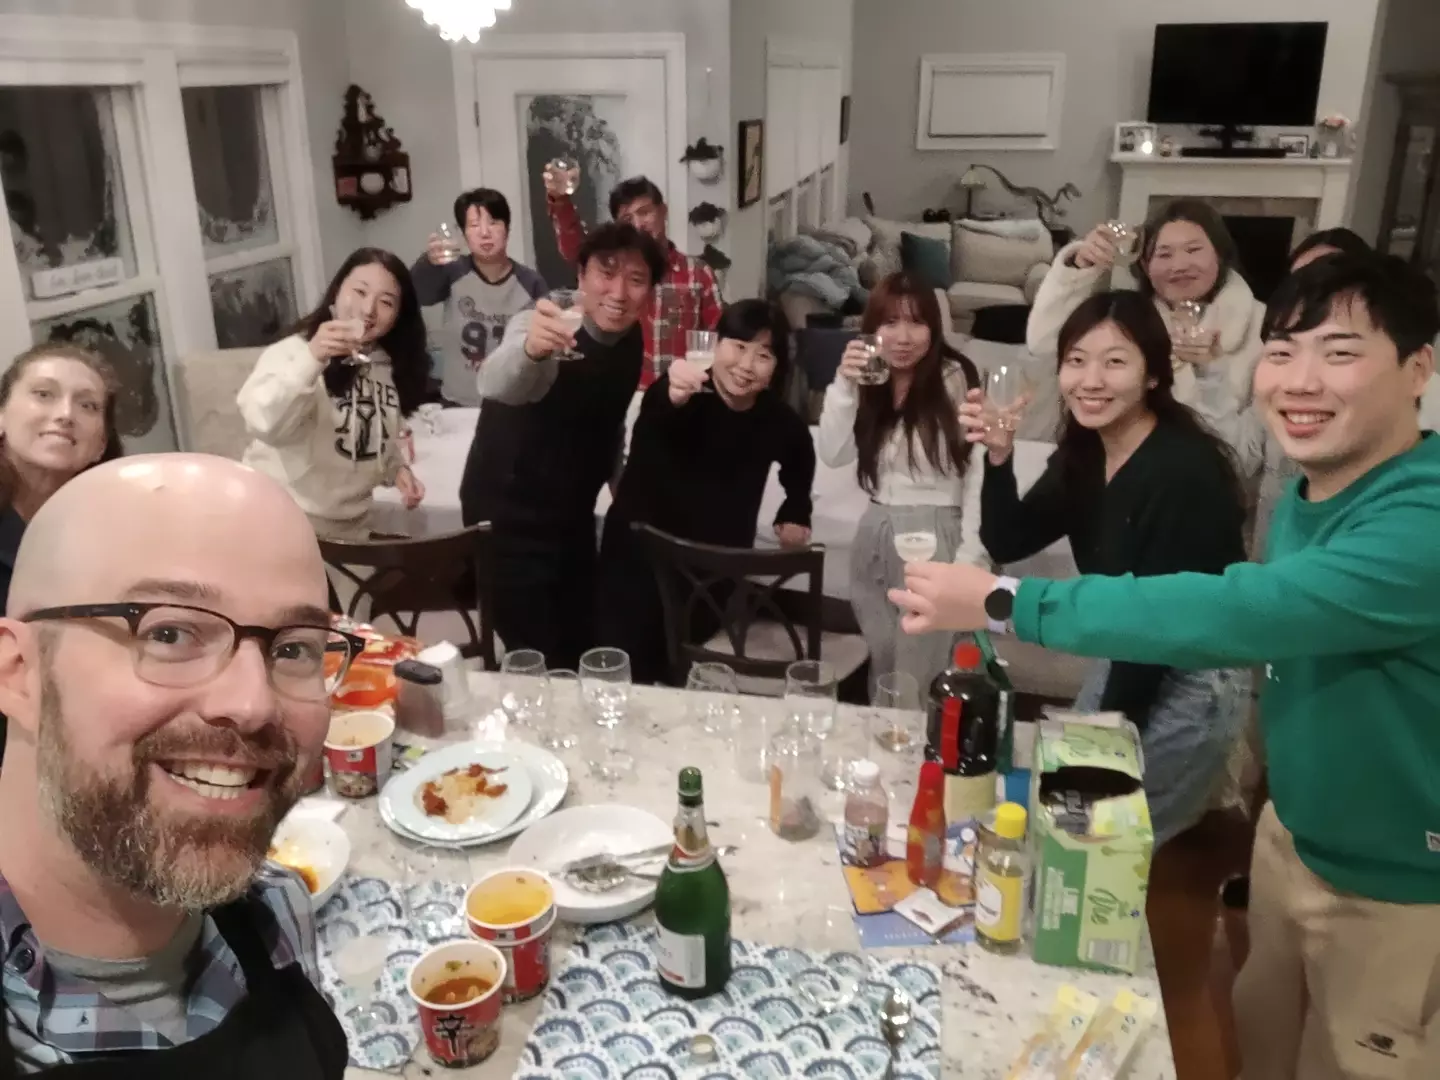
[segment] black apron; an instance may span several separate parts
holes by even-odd
[[[212,1032],[173,1048],[127,1051],[110,1055],[95,1055],[73,1064],[54,1066],[39,1075],[73,1080],[343,1080],[348,1054],[344,1031],[320,992],[313,986],[298,963],[276,971],[244,900],[218,909],[211,913],[224,939],[240,961],[248,993]],[[21,1076],[5,1035],[6,1011],[0,1007],[0,1080]]]

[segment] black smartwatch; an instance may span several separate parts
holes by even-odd
[[[992,591],[988,593],[984,601],[984,607],[989,623],[987,629],[994,633],[1009,633],[1013,629],[1011,624],[1016,594],[1020,583],[1018,579],[1006,576],[998,578]]]

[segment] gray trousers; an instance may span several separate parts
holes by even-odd
[[[1191,671],[1172,669],[1165,675],[1141,733],[1144,758],[1144,785],[1157,847],[1197,823],[1203,816],[1224,773],[1229,756],[1241,734],[1250,705],[1251,670],[1247,669],[1222,669]],[[1109,675],[1110,661],[1096,661],[1074,704],[1078,711],[1097,710]]]
[[[851,553],[851,605],[870,654],[871,686],[877,676],[898,670],[913,675],[919,684],[922,707],[930,681],[949,665],[954,635],[948,631],[916,636],[905,635],[899,628],[900,612],[888,598],[887,590],[904,585],[904,564],[895,550],[891,507],[872,503],[860,520]],[[937,539],[936,562],[951,562],[962,540],[960,509],[951,505],[923,509],[934,512],[930,522]],[[913,513],[917,508],[909,507],[906,513]]]

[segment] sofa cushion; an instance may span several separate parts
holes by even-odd
[[[862,222],[871,229],[873,239],[871,246],[872,255],[879,252],[889,256],[896,269],[900,266],[901,237],[904,232],[950,243],[952,239],[952,226],[948,223],[927,223],[898,221],[874,217],[865,217]]]
[[[1053,258],[1053,241],[1043,227],[1038,231],[998,232],[991,228],[977,228],[964,221],[953,224],[952,271],[955,281],[975,281],[1023,287],[1033,267],[1040,263],[1048,264]],[[987,226],[992,223],[978,223]]]
[[[933,289],[946,289],[952,284],[950,246],[948,242],[917,235],[907,231],[901,234],[901,261],[903,269],[915,276],[927,287]]]
[[[952,314],[956,316],[966,315],[981,308],[1001,304],[1025,304],[1026,300],[1020,289],[1010,284],[995,284],[971,280],[959,280],[945,291]]]
[[[815,229],[804,227],[800,230],[802,234],[809,231],[835,242],[837,238],[843,238],[843,245],[857,257],[867,252],[873,242],[873,231],[858,217],[846,217],[825,222]]]

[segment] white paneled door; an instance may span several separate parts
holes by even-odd
[[[552,286],[573,283],[575,271],[560,257],[547,213],[542,177],[545,163],[558,156],[572,156],[581,166],[581,186],[573,198],[586,225],[609,220],[609,193],[622,179],[643,174],[658,183],[671,209],[671,235],[684,236],[688,203],[684,191],[669,191],[670,164],[684,153],[683,133],[669,134],[667,120],[667,61],[659,57],[478,57],[475,62],[476,119],[478,123],[480,183],[503,191],[512,203],[511,254],[537,268]]]

